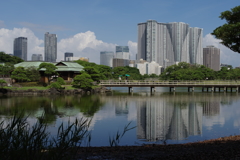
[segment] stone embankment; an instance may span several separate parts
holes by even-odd
[[[105,88],[98,88],[89,90],[79,89],[73,89],[69,90],[65,89],[58,89],[52,88],[44,90],[40,90],[32,88],[32,89],[25,90],[15,89],[8,89],[0,88],[0,94],[17,95],[36,95],[41,94],[45,95],[52,94],[85,94],[102,93],[111,92],[111,91]]]

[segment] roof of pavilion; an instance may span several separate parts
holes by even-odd
[[[56,62],[58,63],[54,62],[56,63],[52,63],[53,64],[57,67],[56,71],[66,72],[68,71],[72,71],[77,72],[82,71],[84,67],[75,62]],[[20,66],[26,68],[32,67],[39,68],[40,64],[43,63],[42,61],[24,61],[26,62],[22,62],[14,65],[15,68]],[[43,68],[39,71],[44,71],[45,69]],[[43,62],[45,63],[50,63],[52,62]]]

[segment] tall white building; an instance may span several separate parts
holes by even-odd
[[[45,35],[45,42],[44,40],[45,45],[44,50],[45,52],[44,57],[46,62],[56,62],[57,56],[57,35],[55,34],[49,34],[49,32],[46,32]]]
[[[153,61],[151,62],[147,62],[142,59],[140,59],[139,63],[136,63],[135,66],[138,70],[139,68],[139,71],[141,75],[148,74],[148,75],[153,74],[159,75],[161,74],[161,70],[162,66],[159,66],[159,64]]]
[[[130,59],[129,48],[128,46],[116,46],[116,57],[114,58],[123,59],[128,59],[129,60]]]
[[[161,66],[165,68],[178,62],[185,62],[195,64],[195,63],[202,64],[202,34],[202,28],[192,28],[187,24],[182,22],[160,23],[154,20],[149,20],[145,23],[138,23],[138,49],[137,60],[143,59],[149,62],[155,61]]]
[[[110,51],[104,51],[100,52],[100,63],[101,65],[105,65],[110,67],[114,66],[113,65],[114,52]]]

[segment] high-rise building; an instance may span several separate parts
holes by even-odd
[[[130,62],[130,61],[131,60],[127,59],[113,58],[112,62],[112,66],[113,68],[118,67],[120,67],[129,66]]]
[[[104,51],[100,52],[100,63],[101,65],[105,65],[110,67],[114,66],[113,65],[114,52],[110,51]]]
[[[185,62],[195,64],[195,63],[202,64],[202,28],[196,28],[189,27],[189,25],[185,23],[181,22],[161,23],[156,22],[158,21],[153,20],[149,20],[145,23],[138,23],[138,49],[137,60],[143,59],[149,62],[154,61],[165,68],[178,62]]]
[[[27,38],[25,37],[17,37],[19,38],[15,38],[14,41],[14,48],[13,46],[14,50],[14,56],[16,56],[24,60],[25,61],[27,61]]]
[[[32,54],[32,61],[43,61],[43,59],[42,54]]]
[[[49,32],[46,32],[45,35],[45,53],[44,57],[46,62],[56,62],[57,56],[57,35],[55,34],[49,34]]]
[[[64,55],[64,61],[67,61],[66,57],[73,57],[73,53],[67,52],[65,52]]]
[[[129,47],[127,46],[116,46],[116,57],[114,58],[125,59],[130,59],[129,51]]]
[[[203,65],[216,71],[219,71],[220,69],[220,49],[217,48],[213,46],[208,46],[205,48],[203,48]]]

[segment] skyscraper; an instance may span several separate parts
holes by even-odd
[[[216,71],[219,71],[220,69],[220,49],[217,48],[213,46],[208,46],[205,48],[203,48],[203,65]]]
[[[110,51],[104,51],[100,52],[100,63],[101,65],[105,65],[110,67],[114,66],[113,65],[114,52]]]
[[[165,68],[178,62],[185,62],[194,64],[195,63],[202,64],[202,28],[192,28],[187,24],[182,22],[160,23],[154,20],[149,20],[145,23],[138,23],[138,49],[137,60],[143,59],[149,62],[154,61]]]
[[[64,55],[64,61],[67,61],[66,57],[73,57],[73,53],[67,52],[65,52]]]
[[[42,54],[32,54],[32,61],[43,61],[43,59]]]
[[[17,37],[19,38],[15,38],[14,41],[14,48],[13,46],[14,50],[14,56],[16,56],[24,60],[25,61],[27,61],[27,38],[25,37]]]
[[[127,46],[116,46],[116,58],[123,59],[128,59],[129,61],[130,57],[129,52],[129,47]]]
[[[45,35],[45,53],[44,57],[46,62],[56,62],[57,56],[57,35],[55,34],[49,34],[49,32],[46,32]]]

